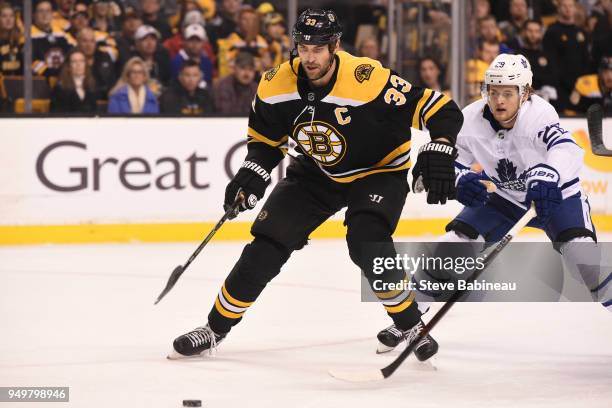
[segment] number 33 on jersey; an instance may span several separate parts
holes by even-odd
[[[336,53],[337,68],[330,83],[324,87],[311,89],[307,81],[296,76],[287,62],[265,73],[262,77],[249,119],[248,143],[260,143],[277,151],[277,155],[285,154],[289,137],[296,142],[298,152],[307,156],[317,165],[322,172],[336,182],[346,183],[374,173],[407,170],[410,166],[411,128],[429,130],[431,138],[443,137],[454,140],[463,123],[463,116],[456,104],[448,97],[433,90],[414,86],[374,60],[355,57],[343,51]],[[295,59],[294,70],[299,70],[299,61]]]

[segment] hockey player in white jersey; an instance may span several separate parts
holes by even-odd
[[[456,172],[457,200],[466,207],[446,226],[447,233],[441,238],[441,242],[498,242],[533,202],[538,216],[529,225],[543,230],[569,265],[599,265],[600,252],[587,198],[582,190],[579,175],[583,165],[583,151],[574,141],[570,133],[560,127],[558,114],[549,103],[531,92],[532,74],[528,60],[522,55],[501,54],[491,64],[486,72],[481,99],[463,108],[464,122],[457,139],[458,156],[456,160]],[[578,272],[596,300],[612,311],[612,277],[609,272],[591,268],[576,268]],[[405,339],[392,325],[378,334],[380,352],[389,351]],[[489,193],[481,180],[490,180],[496,184],[496,193]],[[576,244],[585,242],[593,245]]]

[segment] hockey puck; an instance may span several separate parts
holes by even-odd
[[[201,407],[202,405],[202,404],[201,400],[183,400],[183,407]]]

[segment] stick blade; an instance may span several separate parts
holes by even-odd
[[[604,112],[602,106],[598,104],[592,104],[587,111],[587,123],[592,152],[596,155],[601,156],[612,156],[612,150],[607,149],[603,141],[603,120]]]
[[[173,271],[167,282],[166,286],[160,294],[157,299],[154,303],[154,305],[158,304],[163,297],[172,289],[184,271],[184,269],[182,265],[178,265]]]
[[[380,369],[349,370],[337,369],[331,369],[327,372],[334,378],[344,381],[358,383],[379,381],[385,379],[385,377]]]

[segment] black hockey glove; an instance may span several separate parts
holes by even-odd
[[[239,212],[252,209],[255,207],[259,199],[263,197],[267,186],[270,181],[270,175],[267,170],[260,166],[256,163],[251,161],[245,161],[233,179],[229,183],[226,188],[223,208],[226,211],[234,204],[241,192],[244,193],[245,198],[239,206],[234,214],[230,215],[229,219],[235,218]]]
[[[416,163],[412,171],[413,179],[412,184],[413,192],[419,178],[421,178],[425,191],[427,191],[427,204],[445,204],[447,200],[454,199],[456,195],[455,180],[455,172],[454,163],[457,156],[457,150],[454,146],[447,142],[439,142],[433,141],[424,145],[420,148]]]

